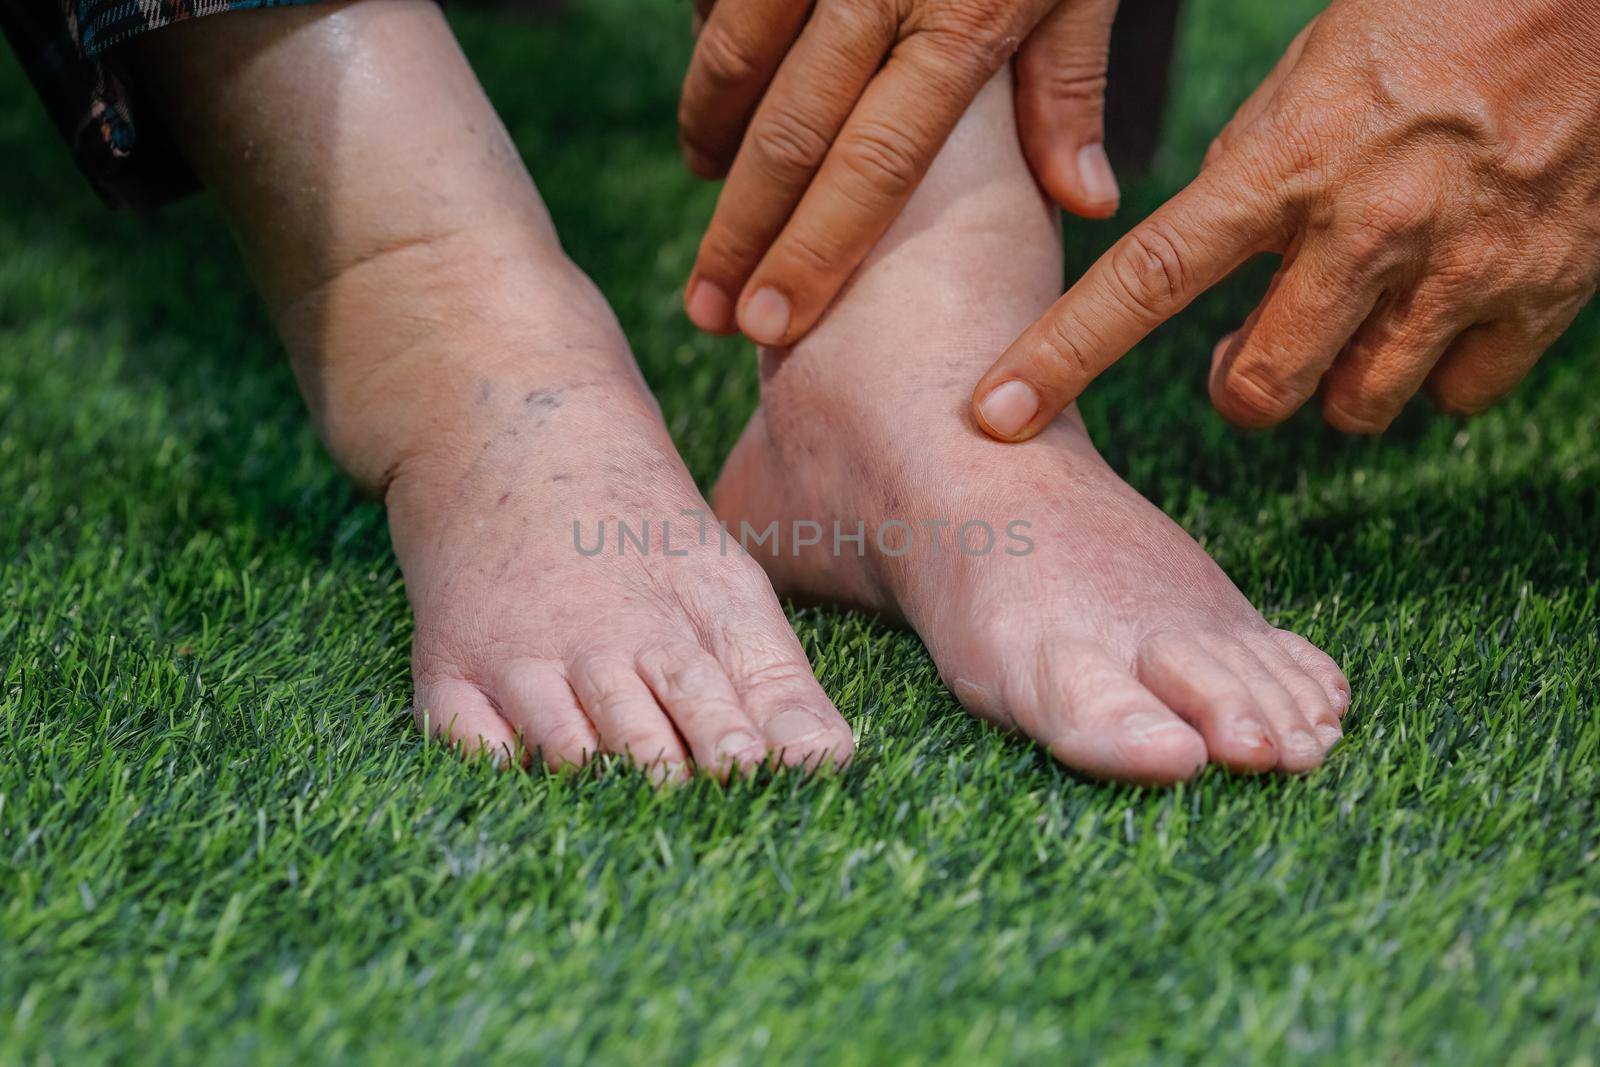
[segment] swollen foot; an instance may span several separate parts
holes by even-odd
[[[1349,688],[1335,663],[1301,637],[1269,626],[1200,547],[1102,463],[1074,412],[1023,447],[997,444],[964,417],[970,386],[996,353],[1047,307],[1060,273],[1057,232],[1022,164],[1011,128],[1008,86],[998,81],[979,98],[906,212],[819,328],[792,352],[763,354],[763,403],[728,462],[712,497],[717,511],[746,541],[782,593],[858,605],[908,622],[923,639],[953,694],[973,713],[1036,738],[1064,763],[1095,776],[1154,783],[1186,779],[1210,760],[1245,772],[1315,768],[1338,737]]]
[[[392,470],[386,493],[391,533],[415,616],[413,659],[416,713],[424,727],[469,749],[540,756],[552,766],[581,763],[598,753],[624,754],[663,777],[681,777],[693,765],[718,775],[772,761],[807,766],[848,761],[852,733],[822,691],[760,567],[697,532],[709,514],[634,367],[622,336],[599,294],[562,258],[518,255],[491,279],[426,297],[439,305],[412,309],[415,320],[449,327],[410,339],[381,386],[390,403],[378,406],[376,426],[408,427],[412,442]],[[347,453],[380,435],[327,428]],[[358,471],[370,464],[346,453],[345,464]]]

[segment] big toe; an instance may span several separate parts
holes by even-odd
[[[987,717],[1010,721],[1043,744],[1063,763],[1093,777],[1149,785],[1170,784],[1190,778],[1204,766],[1208,750],[1202,736],[1170,710],[1123,665],[1091,645],[1044,649],[1029,680],[1013,682],[1001,696],[1002,708],[974,709]]]

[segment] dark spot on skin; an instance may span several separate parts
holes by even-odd
[[[493,390],[491,381],[485,380],[480,383],[478,402],[485,405],[492,397]]]
[[[499,506],[507,503],[510,498],[511,494],[509,491],[501,495],[498,501]]]
[[[550,481],[553,482],[562,482],[570,479],[570,475],[566,473],[556,473],[551,476]]]
[[[524,404],[530,411],[539,412],[548,412],[561,406],[563,402],[560,392],[556,390],[535,390],[524,396]]]

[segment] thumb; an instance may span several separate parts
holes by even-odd
[[[1075,215],[1098,218],[1114,215],[1120,201],[1120,189],[1104,148],[1104,98],[1111,31],[1119,0],[1063,0],[1035,29],[1022,45],[1016,60],[1016,108],[1021,145],[1037,180],[1051,198]]]

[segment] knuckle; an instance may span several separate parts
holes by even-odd
[[[742,667],[739,677],[741,688],[749,695],[809,693],[815,680],[809,668],[786,660],[776,660],[757,666]],[[763,651],[757,653],[758,656],[767,654]]]
[[[1408,235],[1429,228],[1437,211],[1438,195],[1434,190],[1415,180],[1387,182],[1383,187],[1368,194],[1366,201],[1366,215],[1376,225],[1393,235]]]
[[[1319,175],[1326,170],[1334,155],[1333,147],[1346,139],[1348,122],[1343,113],[1311,101],[1300,101],[1298,106],[1288,102],[1268,120],[1269,141],[1275,148],[1276,162],[1286,177]]]
[[[1042,352],[1049,365],[1052,378],[1064,381],[1086,382],[1093,377],[1093,364],[1084,346],[1084,336],[1073,321],[1064,317],[1050,317],[1044,333]]]
[[[900,16],[894,9],[895,5],[885,0],[823,0],[828,15],[845,29],[863,34],[878,31],[892,31],[898,28]]]
[[[1183,239],[1171,225],[1153,217],[1142,226],[1130,232],[1114,254],[1110,264],[1113,276],[1130,311],[1145,319],[1164,317],[1174,301],[1186,290]]]
[[[696,267],[698,272],[720,283],[724,283],[748,272],[760,259],[765,249],[757,246],[746,232],[714,221],[712,228],[708,231],[699,251]]]
[[[923,40],[956,63],[977,60],[990,69],[997,68],[1014,54],[1022,44],[1021,15],[1017,5],[1007,0],[969,0],[961,3],[940,4],[932,7],[917,28]]]
[[[1493,287],[1484,285],[1484,263],[1502,261],[1501,257],[1457,251],[1436,256],[1428,275],[1421,285],[1421,294],[1434,314],[1442,314],[1450,309],[1469,304],[1483,297]]]
[[[790,181],[812,173],[827,153],[831,139],[811,122],[795,111],[779,110],[763,118],[750,132],[751,146],[772,174],[782,180]]]
[[[1488,405],[1449,393],[1436,393],[1432,397],[1433,402],[1438,411],[1445,415],[1460,418],[1470,418],[1481,414]]]
[[[882,124],[874,123],[866,126],[838,145],[836,151],[840,164],[863,186],[877,196],[896,201],[908,197],[922,176],[923,156],[910,136],[901,131]]]
[[[1497,397],[1470,389],[1455,381],[1430,381],[1427,385],[1428,395],[1435,408],[1444,415],[1460,418],[1470,418],[1481,414],[1491,406]]]
[[[1298,401],[1289,388],[1265,364],[1241,364],[1234,366],[1218,383],[1213,392],[1213,402],[1224,415],[1236,424],[1255,427],[1271,425],[1283,421],[1297,409]]]
[[[839,249],[830,242],[826,243],[821,233],[814,227],[796,228],[783,236],[781,247],[799,271],[814,275],[830,275],[835,271],[843,257]]]
[[[1388,183],[1357,198],[1358,216],[1342,238],[1348,256],[1358,269],[1376,272],[1386,270],[1417,252],[1432,231],[1439,213],[1438,192],[1416,180],[1409,178]]]
[[[1393,236],[1381,227],[1366,222],[1344,232],[1338,238],[1338,250],[1349,267],[1352,274],[1359,278],[1385,273],[1396,259],[1396,248]]]
[[[714,22],[702,34],[696,46],[695,65],[713,92],[722,91],[746,83],[756,76],[760,66],[752,50],[734,31]]]
[[[714,662],[703,654],[675,647],[660,647],[640,654],[638,665],[641,673],[663,697],[671,699],[710,691],[721,676]]]
[[[1097,108],[1102,105],[1108,82],[1104,66],[1068,68],[1053,64],[1034,73],[1034,88],[1046,98],[1058,104],[1081,105],[1086,108]]]
[[[1596,253],[1600,246],[1600,232],[1591,240],[1576,240],[1568,234],[1543,234],[1532,244],[1542,250],[1531,257],[1534,261],[1523,291],[1539,294],[1540,302],[1561,312],[1579,309],[1594,297],[1600,278],[1600,271],[1596,262]]]
[[[725,177],[728,167],[728,153],[714,146],[702,136],[697,126],[700,117],[687,107],[681,107],[678,115],[680,152],[691,172],[702,179],[713,180]]]
[[[1393,420],[1393,413],[1385,410],[1381,402],[1360,389],[1330,391],[1324,399],[1323,408],[1323,418],[1328,425],[1343,433],[1361,435],[1375,435],[1383,433]]]

